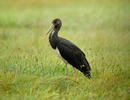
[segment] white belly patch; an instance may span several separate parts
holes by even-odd
[[[59,58],[60,58],[64,61],[63,62],[67,64],[68,62],[62,57],[58,48],[56,48],[56,52]]]

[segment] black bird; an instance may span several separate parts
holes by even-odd
[[[91,76],[90,71],[91,69],[89,64],[86,58],[84,53],[74,44],[68,40],[58,36],[58,33],[62,25],[62,23],[60,19],[58,18],[57,18],[52,21],[52,25],[49,29],[47,33],[48,34],[51,30],[51,33],[49,37],[49,41],[52,48],[57,51],[58,56],[64,61],[65,65],[65,70],[66,74],[68,73],[67,68],[67,64],[68,64],[72,65],[75,70],[75,68],[77,69],[83,73],[86,77],[90,78]]]

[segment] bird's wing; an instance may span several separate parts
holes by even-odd
[[[85,54],[75,45],[69,41],[65,39],[61,38],[60,37],[60,41],[57,46],[61,55],[64,59],[68,61],[68,63],[69,63],[74,66],[79,66],[83,64],[83,63],[82,59],[85,58]]]
[[[90,77],[90,71],[91,69],[89,64],[86,58],[84,53],[75,45],[69,41],[65,39],[61,38],[58,39],[60,40],[58,44],[57,43],[57,48],[58,48],[61,55],[66,61],[74,67],[81,71],[81,73],[82,71],[84,75]]]
[[[85,57],[85,55],[80,48],[79,48],[74,44],[68,40],[60,37],[59,40],[60,38],[60,43],[65,46],[74,51],[78,51],[84,55]]]

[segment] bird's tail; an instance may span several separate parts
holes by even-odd
[[[85,65],[81,67],[81,71],[84,75],[90,79],[91,77],[91,73],[90,72],[91,68],[87,60],[86,59],[85,57],[83,60],[83,65]]]
[[[85,71],[87,72],[83,72],[84,75],[90,79],[91,78],[91,74],[89,70],[89,72]]]

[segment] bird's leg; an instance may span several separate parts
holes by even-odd
[[[65,74],[68,75],[67,63],[65,63]]]
[[[73,67],[74,74],[76,74],[76,69]]]

